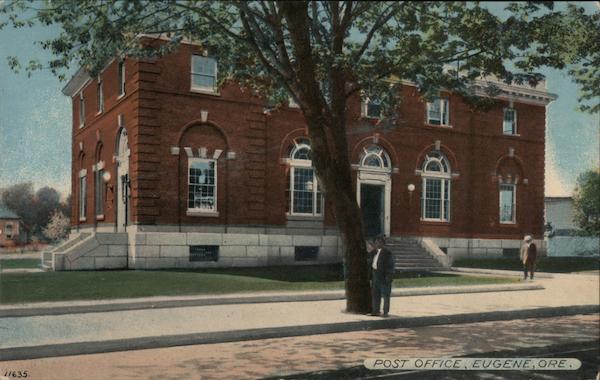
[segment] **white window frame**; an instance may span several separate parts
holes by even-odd
[[[87,207],[87,171],[84,169],[79,172],[79,221],[86,221]]]
[[[370,146],[365,146],[361,157],[359,165],[361,170],[374,171],[391,172],[391,161],[389,156],[385,150],[381,147],[377,145],[372,145]],[[365,161],[371,156],[377,157],[381,165],[377,167],[373,166],[369,166],[365,165]],[[376,148],[376,151],[369,151],[370,148]]]
[[[97,103],[98,111],[97,113],[99,114],[104,112],[104,101],[103,84],[102,80],[98,77],[97,86]]]
[[[104,161],[100,161],[94,166],[95,177],[94,211],[97,219],[104,219],[105,193],[105,183],[103,179],[104,165]]]
[[[517,126],[518,128],[517,119],[517,111],[515,108],[511,107],[507,107],[503,109],[503,127],[502,125],[504,135],[518,135],[518,131]],[[512,132],[507,132],[506,129],[507,124],[506,117],[507,111],[512,111],[513,113],[513,121]]]
[[[499,220],[500,224],[516,224],[517,199],[517,185],[510,183],[500,183],[499,188]],[[503,187],[512,187],[512,220],[508,221],[503,221],[502,216],[503,218],[502,207],[502,197]]]
[[[81,128],[84,126],[85,122],[85,99],[83,95],[83,91],[82,90],[79,94],[79,127]]]
[[[305,149],[311,150],[311,146],[305,143],[296,144],[290,154],[289,160],[290,168],[290,181],[289,185],[290,199],[290,207],[288,215],[297,216],[318,217],[322,217],[324,214],[324,196],[321,190],[321,197],[320,212],[317,212],[319,184],[315,169],[312,164],[312,160],[294,159],[293,157],[298,150]],[[294,180],[296,167],[305,169],[309,168],[313,170],[312,192],[313,197],[312,213],[302,213],[294,211],[294,198],[295,184]]]
[[[188,157],[187,182],[188,185],[186,190],[187,192],[186,202],[187,215],[215,216],[219,216],[218,207],[218,161],[219,160],[215,159],[192,157]],[[190,181],[190,169],[193,163],[209,163],[214,161],[214,187],[213,194],[214,200],[212,209],[194,208],[189,207],[190,200],[189,198],[190,186],[200,185],[198,184],[192,184]]]
[[[120,60],[118,64],[119,95],[118,98],[119,99],[125,96],[126,91],[125,88],[125,62],[124,60]]]
[[[421,211],[421,221],[449,223],[451,220],[451,212],[452,206],[451,201],[452,197],[451,188],[452,190],[451,178],[452,178],[450,165],[446,157],[442,155],[440,158],[427,155],[422,168]],[[430,218],[426,217],[426,209],[427,179],[440,181],[440,218]],[[429,163],[436,162],[440,167],[442,171],[438,172],[427,171],[426,169]],[[446,213],[447,210],[447,218],[443,217]],[[447,200],[446,197],[446,185],[447,187]],[[446,200],[448,204],[446,211]],[[447,168],[444,172],[444,166]]]
[[[5,229],[4,234],[5,232],[6,239],[13,239],[13,235],[14,231],[13,232],[13,227],[12,223],[6,223],[5,225]],[[10,232],[9,230],[10,228]]]
[[[380,109],[378,115],[369,115],[368,111],[369,109],[369,105],[372,101],[369,97],[365,97],[361,103],[361,113],[362,117],[370,119],[381,119],[381,103],[379,102]]]
[[[427,102],[426,110],[427,124],[437,126],[443,126],[450,127],[450,115],[449,113],[450,109],[449,98],[445,97],[438,97],[432,102]],[[432,108],[432,103],[440,101],[440,119],[435,119],[430,116],[430,112]],[[439,125],[431,122],[435,120],[439,121]]]
[[[191,91],[207,93],[215,94],[217,85],[218,75],[218,69],[217,60],[214,58],[197,54],[192,54],[190,61],[191,66],[190,67],[190,87]],[[208,59],[214,61],[214,83],[213,87],[208,87],[196,85],[194,83],[194,75],[198,75],[210,77],[210,75],[203,73],[198,73],[194,72],[194,60],[196,57],[202,59]]]
[[[292,96],[289,96],[288,99],[288,108],[297,108],[299,109],[300,107],[299,102],[298,104]]]

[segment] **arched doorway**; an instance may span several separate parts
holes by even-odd
[[[123,128],[120,132],[117,145],[117,198],[117,230],[121,232],[125,231],[130,219],[129,201],[130,197],[129,159],[130,153],[127,131]]]
[[[372,237],[380,235],[390,236],[391,196],[391,175],[392,168],[390,158],[386,151],[378,145],[372,145],[364,148],[360,158],[357,180],[357,199],[361,208],[366,237]]]

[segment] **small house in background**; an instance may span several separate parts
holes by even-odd
[[[26,226],[23,223],[20,217],[13,212],[9,210],[4,206],[0,204],[0,247],[11,247],[27,243],[28,238],[28,234]]]
[[[545,216],[546,236],[548,256],[597,256],[599,253],[599,236],[582,236],[581,232],[574,221],[575,209],[572,196],[561,196],[559,197],[545,197]]]

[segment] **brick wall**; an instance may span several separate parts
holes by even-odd
[[[96,161],[95,153],[99,142],[103,145],[101,158],[116,179],[116,167],[112,159],[118,134],[117,114],[124,113],[131,152],[132,205],[131,222],[135,224],[169,226],[211,225],[218,226],[285,226],[290,223],[286,215],[287,166],[282,162],[291,140],[306,133],[305,124],[300,111],[285,105],[268,113],[263,112],[264,101],[228,82],[214,95],[190,92],[190,54],[196,47],[184,44],[179,51],[156,61],[135,62],[127,59],[127,90],[125,98],[117,100],[116,60],[102,74],[105,85],[105,113],[96,116],[95,81],[91,81],[84,90],[86,101],[86,126],[80,130],[78,119],[78,96],[73,97],[73,194],[77,194],[78,173],[82,166],[88,169],[88,219],[79,222],[77,196],[74,200],[73,224],[94,225],[94,177],[90,168]],[[395,170],[392,174],[391,234],[519,239],[525,232],[541,236],[543,231],[545,107],[515,102],[518,115],[518,136],[503,136],[502,131],[503,109],[508,103],[502,102],[488,112],[474,111],[456,95],[450,93],[450,127],[426,125],[424,104],[414,87],[406,85],[402,89],[403,100],[399,109],[401,117],[396,128],[379,128],[360,116],[360,99],[352,99],[348,105],[348,141],[352,163],[357,163],[363,146],[373,143],[373,137],[389,152]],[[423,156],[435,146],[438,140],[452,167],[451,223],[427,223],[420,220],[421,177],[414,172],[421,168]],[[187,216],[187,156],[184,147],[192,147],[196,156],[198,148],[206,147],[210,156],[217,148],[225,152],[218,158],[218,216]],[[517,172],[521,179],[517,191],[517,224],[499,225],[498,172]],[[107,191],[104,223],[115,223],[116,202],[113,193]],[[334,213],[326,196],[325,216],[318,222],[324,229],[335,227]],[[413,183],[417,189],[411,194],[406,188]],[[172,154],[171,147],[180,147],[179,154]],[[202,121],[203,112],[207,112],[207,122]],[[227,152],[235,152],[235,158],[228,157]],[[509,158],[509,147],[515,153]]]

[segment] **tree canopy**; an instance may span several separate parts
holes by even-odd
[[[40,43],[53,53],[54,59],[46,63],[31,61],[27,68],[31,70],[47,68],[63,78],[66,69],[75,64],[95,75],[114,57],[148,58],[171,52],[186,38],[201,44],[207,54],[217,59],[221,81],[232,79],[276,101],[293,97],[302,110],[311,141],[313,163],[325,192],[331,193],[336,218],[346,249],[348,311],[367,311],[369,298],[363,225],[352,182],[346,134],[346,107],[348,99],[357,95],[375,97],[381,103],[384,125],[395,126],[400,80],[413,81],[424,98],[431,99],[442,89],[458,94],[475,106],[487,106],[500,91],[496,83],[535,85],[543,76],[536,70],[545,65],[561,68],[572,64],[579,65],[573,73],[582,86],[584,100],[598,94],[598,14],[588,15],[573,5],[565,12],[555,11],[552,2],[512,2],[508,7],[509,16],[503,19],[476,2],[327,1],[269,1],[77,0],[53,0],[44,4],[26,0],[7,0],[1,8],[14,27],[27,27],[36,23],[61,25],[59,36]],[[139,43],[142,35],[167,38],[168,43],[151,45]],[[10,66],[18,70],[21,64],[15,57],[9,57]],[[597,105],[588,110],[598,111]]]
[[[590,170],[581,174],[578,178],[573,198],[574,202],[575,212],[574,220],[579,228],[587,234],[594,235],[600,237],[600,170]]]

